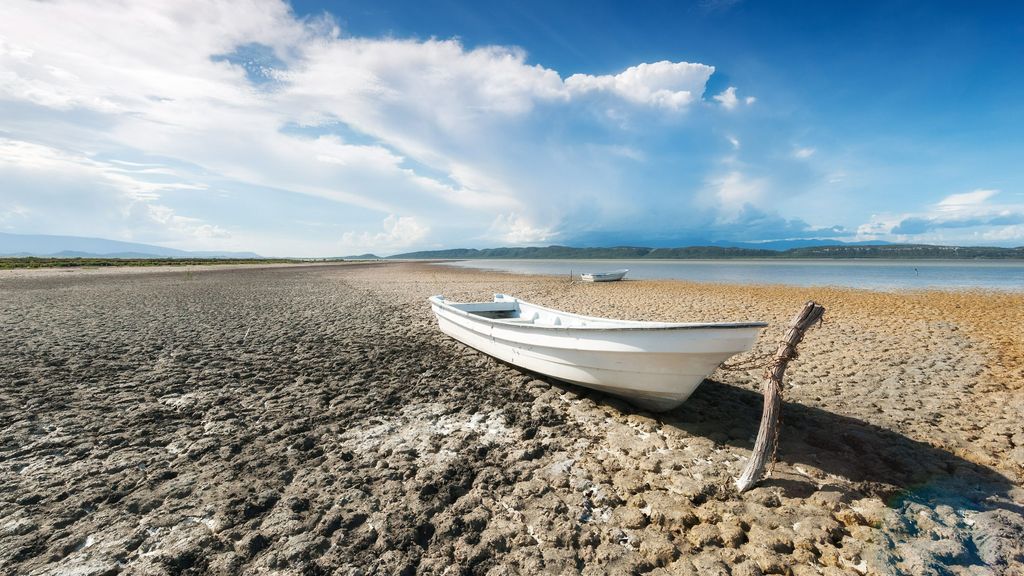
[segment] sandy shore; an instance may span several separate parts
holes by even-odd
[[[205,573],[360,574],[607,574],[1024,574],[1024,294],[952,292],[890,293],[833,289],[728,286],[642,281],[597,285],[405,263],[180,270],[15,271],[0,278],[0,572],[26,574]],[[731,483],[748,458],[760,416],[759,371],[719,371],[681,408],[656,416],[600,394],[539,379],[473,352],[439,333],[425,298],[439,292],[456,300],[487,299],[496,291],[579,313],[637,319],[769,321],[752,357],[769,352],[805,299],[816,299],[828,308],[825,325],[810,333],[788,375],[779,461],[771,478],[742,496]]]

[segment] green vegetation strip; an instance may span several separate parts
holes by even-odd
[[[986,259],[1001,260],[1024,259],[1024,248],[972,247],[896,244],[890,245],[821,246],[797,248],[781,251],[733,247],[701,246],[678,248],[619,247],[607,248],[579,248],[560,246],[515,248],[471,249],[459,249],[417,252],[388,256],[389,259],[628,259],[851,259],[855,258],[898,259]]]
[[[138,267],[153,266],[217,265],[230,264],[260,264],[293,263],[301,262],[301,260],[283,259],[129,259],[107,258],[64,258],[19,257],[15,258],[0,258],[0,269],[29,268],[105,267],[120,266]]]

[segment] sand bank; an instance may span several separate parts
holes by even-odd
[[[649,281],[599,284],[404,264],[224,268],[0,274],[0,568],[15,573],[416,573],[884,574],[909,573],[1013,574],[1023,571],[1024,491],[1022,295],[931,292],[896,294],[834,289],[725,286]],[[585,314],[660,320],[765,320],[771,323],[751,357],[770,352],[792,314],[809,298],[827,306],[826,324],[809,335],[788,374],[780,460],[771,479],[742,496],[730,484],[749,456],[760,413],[759,372],[719,371],[680,409],[654,416],[597,393],[546,381],[485,358],[438,333],[425,299],[440,292],[455,300],[487,299],[494,291]]]

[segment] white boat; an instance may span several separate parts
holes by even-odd
[[[617,281],[623,279],[629,271],[628,269],[615,270],[617,271],[607,272],[585,273],[580,273],[581,280],[588,282],[602,282]]]
[[[634,404],[655,411],[669,410],[684,402],[704,379],[729,357],[750,350],[765,322],[718,323],[676,323],[616,320],[578,315],[534,305],[506,295],[496,294],[493,302],[456,303],[439,296],[430,297],[430,302],[442,332],[467,345],[515,366],[561,380],[621,397]]]

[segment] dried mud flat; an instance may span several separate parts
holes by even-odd
[[[1024,348],[1024,295],[945,293],[886,294],[866,291],[720,286],[663,281],[570,286],[565,280],[467,271],[420,264],[180,270],[0,273],[0,572],[24,574],[208,573],[355,574],[604,574],[1024,574]],[[731,483],[749,456],[760,413],[759,372],[719,370],[682,408],[654,415],[593,392],[545,381],[482,356],[439,334],[425,299],[438,292],[457,300],[487,298],[502,291],[536,302],[588,314],[664,320],[769,320],[752,359],[769,351],[803,301],[812,297],[828,307],[825,325],[810,333],[788,375],[779,461],[771,478],[741,496]]]

